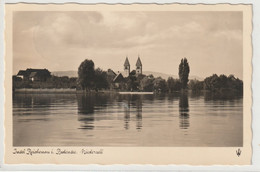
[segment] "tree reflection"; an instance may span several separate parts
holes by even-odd
[[[214,100],[212,101],[218,100],[227,101],[225,100],[230,101],[231,101],[235,100],[240,99],[243,97],[243,93],[241,92],[234,91],[230,90],[221,90],[223,91],[215,92],[210,92],[208,91],[204,92],[204,100],[206,101],[210,101]]]
[[[168,102],[172,104],[174,101],[178,100],[178,99],[180,95],[180,93],[178,92],[172,92],[174,93],[170,93],[167,95],[168,101]]]
[[[127,131],[128,130],[130,125],[130,120],[131,110],[135,109],[136,114],[135,112],[136,129],[139,131],[142,129],[142,95],[128,95],[123,98],[126,100],[128,100],[124,102],[124,123],[125,123],[124,127]],[[132,112],[134,112],[133,110]]]
[[[50,107],[53,102],[54,97],[50,95],[42,94],[15,94],[13,100],[13,104],[19,107],[31,109],[29,108],[44,108],[45,110]]]
[[[95,96],[88,94],[90,95],[79,94],[81,95],[77,95],[78,105],[78,121],[81,121],[82,123],[81,127],[78,129],[83,129],[92,130],[94,127],[94,109],[95,101]]]
[[[55,97],[51,95],[41,94],[15,94],[13,98],[13,108],[16,108],[16,113],[13,114],[26,115],[49,115],[50,113],[50,109],[54,101]],[[36,111],[37,111],[37,113],[33,112]]]
[[[108,102],[111,102],[115,100],[114,96],[109,94],[93,93],[89,93],[87,94],[79,94],[77,95],[78,109],[78,121],[82,121],[83,125],[81,125],[80,129],[92,129],[94,128],[95,114],[95,110],[100,109],[107,107]]]
[[[190,125],[189,120],[189,109],[188,96],[187,92],[183,92],[180,94],[179,103],[179,110],[180,114],[179,116],[180,122],[180,126],[179,124],[180,129],[188,129]]]
[[[130,114],[131,100],[129,96],[127,97],[126,98],[126,102],[125,100],[123,105],[124,109],[124,127],[127,131],[129,128],[130,118]]]
[[[135,102],[136,106],[136,128],[137,130],[141,130],[142,128],[142,96],[139,96],[138,100],[137,98]]]

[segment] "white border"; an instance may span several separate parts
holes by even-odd
[[[195,170],[202,171],[207,170],[222,171],[260,171],[260,101],[260,68],[257,66],[260,66],[260,1],[258,0],[160,0],[153,0],[155,1],[147,0],[142,1],[138,0],[105,0],[90,0],[86,1],[82,0],[12,0],[0,0],[0,52],[0,101],[0,170],[42,170],[40,171],[49,170],[71,170],[75,171],[80,170],[89,170],[91,171],[96,170],[100,171],[113,170],[121,171],[124,170],[128,170],[132,171],[135,170],[148,171],[152,170],[156,171],[160,170]],[[14,165],[7,165],[3,164],[4,146],[4,129],[3,125],[4,117],[4,89],[3,85],[4,81],[4,15],[4,3],[17,3],[19,2],[32,3],[62,3],[66,2],[83,3],[91,4],[100,3],[107,3],[111,4],[119,3],[123,4],[138,3],[155,3],[159,4],[170,3],[178,3],[195,4],[199,3],[206,4],[227,3],[234,4],[253,4],[253,31],[252,35],[253,49],[253,57],[252,61],[253,65],[252,87],[253,91],[253,106],[252,110],[253,114],[252,118],[253,140],[252,144],[253,150],[252,165],[248,166],[190,166],[162,165],[158,166],[148,165],[108,165],[104,166],[98,165],[90,165],[86,166],[80,165]]]

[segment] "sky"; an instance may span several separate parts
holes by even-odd
[[[86,59],[92,59],[96,68],[98,67],[104,70],[111,68],[115,71],[123,71],[123,65],[127,55],[131,66],[131,70],[135,69],[135,65],[139,54],[143,65],[143,71],[148,71],[159,72],[167,74],[178,75],[178,67],[182,58],[186,57],[189,63],[190,69],[190,75],[193,75],[204,78],[213,74],[232,74],[243,80],[243,12],[215,11],[148,11],[75,11],[52,12],[40,11],[18,11],[13,13],[13,74],[17,74],[18,70],[24,70],[27,68],[47,68],[50,72],[55,71],[77,71],[80,63]]]

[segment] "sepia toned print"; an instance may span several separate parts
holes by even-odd
[[[139,149],[140,163],[154,163],[156,161],[144,158],[160,150],[168,152],[173,160],[163,159],[159,164],[179,163],[198,164],[210,164],[209,162],[190,159],[176,161],[176,152],[204,151],[207,158],[212,150],[232,153],[232,157],[241,159],[231,160],[232,164],[248,164],[251,154],[250,144],[251,134],[250,130],[251,106],[250,76],[251,44],[244,42],[250,39],[251,25],[246,25],[245,16],[250,17],[247,6],[237,6],[223,5],[217,11],[209,6],[192,6],[169,5],[159,10],[158,6],[140,5],[119,6],[117,10],[106,5],[97,5],[93,8],[87,5],[72,5],[73,9],[62,8],[51,5],[53,10],[49,11],[36,5],[39,10],[29,10],[30,5],[21,5],[17,7],[10,5],[10,19],[12,23],[11,41],[12,62],[7,64],[13,67],[7,71],[11,82],[10,116],[7,122],[11,123],[9,142],[12,151],[9,156],[26,155],[48,156],[53,157],[59,155],[70,156],[74,154],[81,156],[88,154],[97,154],[101,157],[92,159],[87,163],[97,163],[96,159],[108,165],[104,160],[113,151],[126,152]],[[127,158],[120,161],[115,155],[113,163],[138,163]],[[212,162],[223,164],[223,159],[219,158]]]

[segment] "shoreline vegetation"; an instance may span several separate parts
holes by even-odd
[[[198,90],[187,89],[170,92],[160,92],[142,91],[127,91],[109,90],[97,90],[99,91],[93,90],[86,91],[84,90],[78,90],[75,88],[15,88],[14,87],[13,92],[18,93],[40,93],[38,94],[45,93],[80,93],[89,94],[104,93],[108,93],[127,94],[165,94],[190,92],[197,93],[202,92],[206,92],[221,93],[234,92],[239,93],[240,91],[232,89],[224,89],[213,91],[204,89]]]
[[[92,91],[87,92],[83,90],[69,89],[31,89],[25,88],[23,89],[17,89],[13,92],[13,96],[17,95],[24,96],[46,96],[67,95],[79,96],[92,97],[98,97],[103,96],[108,97],[127,96],[133,97],[137,96],[144,97],[142,96],[163,97],[186,97],[197,98],[203,96],[206,101],[217,100],[228,100],[233,101],[231,100],[242,98],[243,96],[243,92],[241,92],[233,90],[223,90],[216,92],[211,91],[207,90],[203,90],[195,91],[186,89],[186,90],[175,91],[170,93],[147,92],[121,92],[113,90],[101,90],[97,92],[92,90]]]
[[[71,77],[66,76],[60,77],[49,74],[51,73],[46,69],[32,69],[30,68],[24,71],[19,71],[18,74],[13,76],[13,93],[86,93],[84,94],[93,93],[102,93],[141,94],[157,94],[159,93],[168,94],[176,92],[187,92],[188,90],[194,92],[209,92],[225,94],[232,92],[235,94],[243,94],[243,81],[231,74],[232,75],[227,76],[223,74],[221,75],[214,74],[201,81],[194,79],[189,80],[190,67],[186,58],[181,60],[178,71],[179,77],[178,79],[170,77],[166,80],[160,77],[155,77],[152,75],[144,75],[135,71],[130,72],[128,76],[123,77],[121,73],[116,75],[111,69],[104,71],[99,68],[95,68],[93,61],[87,59],[81,63],[78,69],[78,77]],[[20,73],[23,77],[18,77]]]

